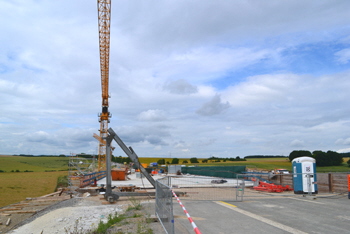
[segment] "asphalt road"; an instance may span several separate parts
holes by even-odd
[[[184,200],[182,203],[190,215],[201,232],[209,234],[254,233],[319,233],[350,233],[350,199],[345,196],[331,196],[325,197],[317,196],[315,200],[311,197],[296,196],[290,197],[273,197],[240,202],[224,201],[196,201]],[[180,206],[174,201],[175,228],[175,233],[194,233],[193,229],[187,217]]]

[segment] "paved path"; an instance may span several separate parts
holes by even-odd
[[[315,200],[308,197],[296,196],[294,197],[274,197],[240,202],[224,201],[192,201],[186,200],[182,201],[187,210],[202,233],[214,233],[218,234],[223,233],[297,233],[350,233],[350,200],[345,196],[339,196],[324,198],[319,197]],[[174,209],[176,233],[194,233],[188,220],[181,208],[175,201],[174,204]]]

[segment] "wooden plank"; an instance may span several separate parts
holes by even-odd
[[[22,210],[22,208],[2,208],[4,209],[0,209],[0,212],[5,211],[9,211],[18,210]]]
[[[26,206],[30,204],[31,203],[20,203],[18,204],[12,204],[11,206],[17,207]]]
[[[32,200],[36,202],[45,201],[56,201],[67,200],[71,198],[69,196],[65,197],[61,197],[63,196],[59,197],[41,197],[35,200]]]
[[[49,197],[54,195],[58,195],[62,192],[60,191],[58,191],[53,193],[51,193],[40,197],[38,198]]]
[[[0,216],[11,216],[11,214],[7,213],[0,213]]]
[[[19,211],[8,211],[8,213],[13,214],[24,214],[31,213],[35,213],[38,211],[36,210],[21,210]]]

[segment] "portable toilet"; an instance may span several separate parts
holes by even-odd
[[[293,174],[293,181],[294,193],[297,194],[309,194],[307,193],[317,194],[318,192],[317,184],[316,169],[316,161],[314,158],[308,157],[299,157],[292,160]]]

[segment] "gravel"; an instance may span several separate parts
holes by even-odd
[[[96,197],[88,198],[75,198],[61,202],[53,206],[49,207],[22,223],[21,226],[8,233],[13,234],[35,234],[39,233],[44,234],[69,233],[75,230],[82,231],[87,231],[96,228],[100,220],[106,222],[109,214],[111,214],[123,212],[123,208],[127,207],[122,204],[101,205],[101,201]]]

